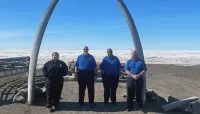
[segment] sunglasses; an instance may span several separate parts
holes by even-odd
[[[90,50],[88,49],[83,49],[86,50]]]

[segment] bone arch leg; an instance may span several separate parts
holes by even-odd
[[[37,61],[41,43],[43,38],[44,33],[46,29],[46,27],[53,11],[57,4],[59,0],[52,0],[52,1],[45,13],[40,25],[38,31],[36,35],[35,41],[33,45],[32,54],[31,54],[29,70],[28,83],[28,102],[29,104],[33,104],[34,100],[35,86],[35,73]]]
[[[59,0],[52,0],[52,1],[43,17],[37,33],[33,46],[30,63],[29,69],[28,86],[28,102],[29,104],[33,104],[34,100],[34,96],[35,86],[34,87],[35,79],[35,73],[38,56],[38,55],[45,30],[52,13],[56,6]],[[144,60],[143,52],[142,47],[138,33],[135,25],[130,13],[125,5],[122,0],[117,0],[118,3],[123,12],[126,19],[131,33],[135,48],[138,53],[138,57],[143,60]],[[145,91],[146,89],[146,83],[145,85]]]
[[[137,31],[137,29],[135,25],[134,21],[128,9],[122,0],[117,0],[118,3],[125,17],[131,33],[135,48],[135,49],[137,52],[138,57],[142,60],[144,61],[144,58],[142,46],[140,40],[139,35]],[[146,102],[146,74],[144,77],[144,81],[143,94],[142,92],[143,96],[143,104],[147,103]]]

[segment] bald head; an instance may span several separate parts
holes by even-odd
[[[137,59],[137,54],[135,50],[132,50],[131,52],[131,56],[133,59]]]
[[[87,55],[89,51],[89,50],[88,46],[84,46],[83,49],[84,55]]]
[[[108,48],[107,51],[108,56],[111,57],[113,56],[113,52],[111,48]]]

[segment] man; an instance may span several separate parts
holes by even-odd
[[[56,110],[58,108],[60,97],[63,86],[63,76],[67,75],[68,71],[68,69],[67,65],[63,61],[59,60],[59,56],[58,52],[54,52],[52,55],[52,60],[51,60],[46,63],[45,64],[43,68],[43,72],[45,76],[46,79],[45,80],[46,91],[47,99],[47,107],[51,113],[53,111],[52,106],[54,106]]]
[[[89,52],[89,49],[86,45],[83,49],[83,51],[84,53],[79,56],[78,56],[75,67],[75,71],[77,74],[79,89],[79,108],[81,108],[84,102],[85,91],[86,87],[87,86],[89,98],[89,103],[91,108],[94,108],[94,81],[96,65],[96,62],[94,58],[91,54],[87,53]]]
[[[121,64],[118,58],[119,57],[114,56],[113,53],[112,49],[108,48],[110,49],[107,49],[107,52],[108,56],[104,57],[104,58],[101,64],[100,65],[101,70],[102,74],[103,85],[104,89],[104,103],[105,105],[108,104],[109,100],[109,96],[111,100],[111,101],[115,107],[116,103],[116,92],[118,85],[119,79],[121,68]]]
[[[136,101],[140,109],[143,111],[143,110],[142,93],[144,81],[143,78],[143,76],[147,70],[146,64],[144,62],[137,58],[137,54],[135,50],[131,51],[131,57],[133,57],[129,60],[127,62],[124,68],[124,71],[125,69],[127,76],[128,74],[127,85],[127,99],[128,111],[129,111],[133,110],[133,99],[135,96],[135,91],[136,93]]]

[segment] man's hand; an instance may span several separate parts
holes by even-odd
[[[136,79],[135,75],[133,74],[131,75],[133,79]]]
[[[138,80],[139,79],[139,75],[130,75],[134,78],[132,79]]]
[[[126,70],[126,73],[131,76],[132,76],[133,79],[138,80],[139,79],[139,75],[135,75],[133,74],[128,70]]]
[[[139,79],[139,75],[135,75],[136,79],[134,80],[138,80]]]

